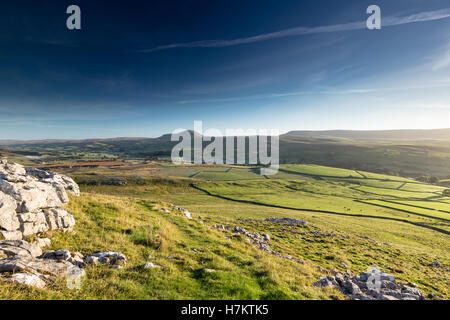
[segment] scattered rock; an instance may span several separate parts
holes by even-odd
[[[11,258],[16,256],[35,257],[42,255],[42,251],[40,247],[34,244],[29,244],[31,243],[21,240],[4,240],[0,242],[0,252],[3,252],[6,256]]]
[[[355,295],[361,294],[361,290],[354,279],[347,279],[347,280],[343,282],[343,286],[348,294]]]
[[[5,240],[0,242],[0,279],[25,285],[40,288],[44,287],[46,281],[53,281],[59,278],[67,278],[75,276],[82,276],[86,273],[81,269],[86,263],[91,264],[107,264],[114,268],[122,268],[126,263],[126,258],[123,254],[116,252],[111,252],[95,253],[84,258],[82,254],[78,252],[72,252],[68,250],[42,251],[37,244],[31,244],[22,240]]]
[[[289,218],[268,218],[263,220],[261,219],[238,219],[238,221],[247,222],[264,222],[262,221],[270,222],[278,224],[286,224],[294,226],[303,226],[307,225],[307,222],[295,219]]]
[[[388,295],[381,295],[379,299],[380,300],[399,300],[398,298]]]
[[[371,242],[375,242],[377,241],[366,236],[359,236],[360,238],[371,241]]]
[[[65,260],[47,259],[45,253],[43,254],[39,246],[27,242],[22,240],[5,240],[0,242],[0,271],[3,275],[4,280],[42,288],[44,282],[37,281],[36,277],[42,280],[54,280],[61,277],[67,277],[70,271],[74,266],[70,259]],[[16,274],[26,274],[29,276],[21,275]]]
[[[55,251],[45,251],[42,256],[43,259],[49,259],[53,260],[62,261],[62,260],[67,261],[76,266],[81,268],[85,264],[83,255],[81,253],[77,252],[72,252],[68,250],[57,250]]]
[[[181,211],[185,216],[188,219],[192,219],[192,215],[191,214],[187,209],[174,205],[170,203],[169,206],[171,206],[173,210]]]
[[[97,264],[101,264],[113,266],[122,266],[126,265],[127,261],[127,260],[126,256],[121,253],[117,252],[102,252],[98,253],[95,253],[91,255],[86,257],[84,260],[85,263],[90,264],[96,265]]]
[[[308,232],[314,236],[319,237],[337,237],[337,234],[333,233],[323,233],[319,231],[315,230],[310,231]]]
[[[335,288],[339,288],[339,284],[335,279],[334,277],[330,276],[322,276],[318,281],[314,283],[314,286],[319,287]]]
[[[318,266],[316,267],[319,272],[323,273],[327,273],[329,271],[320,266]]]
[[[219,225],[213,225],[212,228],[223,231],[230,231],[235,234],[240,234],[244,236],[246,241],[254,246],[258,249],[270,254],[277,256],[281,258],[298,262],[296,263],[304,264],[303,260],[287,255],[282,255],[279,253],[272,250],[271,249],[268,243],[270,239],[270,236],[266,234],[264,235],[258,232],[254,233],[249,232],[243,228],[238,226],[233,227],[229,226]]]
[[[437,261],[435,261],[431,263],[430,266],[437,268],[441,268],[441,264]]]
[[[164,269],[162,267],[151,262],[147,262],[144,266],[144,269],[162,269],[160,270]]]
[[[98,257],[94,256],[87,256],[84,260],[85,263],[88,264],[92,265],[96,265],[100,264],[99,259]]]
[[[289,218],[268,218],[264,220],[266,221],[280,224],[283,223],[294,226],[303,226],[307,225],[307,222],[295,219]]]
[[[184,215],[185,213],[186,218],[191,219],[192,219],[192,217],[191,213],[187,210],[185,210],[187,209],[183,210]]]
[[[46,283],[40,278],[37,275],[25,273],[16,273],[5,279],[6,282],[11,282],[26,286],[33,287],[41,289],[45,287]]]
[[[441,270],[446,272],[450,272],[450,268],[446,268],[439,263],[438,261],[435,261],[430,264],[431,267],[441,269]]]
[[[394,276],[389,274],[380,272],[375,269],[369,272],[362,272],[358,275],[354,276],[348,273],[346,274],[340,272],[336,272],[334,277],[329,276],[327,277],[322,276],[314,285],[320,287],[325,287],[334,288],[345,294],[350,300],[425,300],[424,296],[420,293],[418,289],[404,284],[397,284]]]

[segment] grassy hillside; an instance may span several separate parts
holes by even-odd
[[[417,283],[423,293],[435,292],[450,298],[450,276],[447,271],[429,266],[435,260],[448,268],[450,264],[449,236],[450,226],[450,203],[435,186],[397,178],[373,175],[370,179],[367,174],[317,166],[282,166],[283,171],[275,176],[261,177],[254,168],[218,166],[176,166],[156,162],[150,164],[119,168],[90,168],[61,170],[81,182],[82,194],[80,198],[73,197],[67,207],[77,221],[74,234],[54,234],[52,249],[66,248],[84,253],[112,250],[123,252],[130,259],[125,269],[110,269],[106,267],[89,267],[81,290],[68,290],[63,282],[56,283],[45,290],[34,290],[19,288],[8,284],[0,287],[0,297],[7,299],[28,298],[87,299],[344,299],[336,290],[315,288],[313,283],[328,270],[360,272],[373,265],[396,276],[397,280]],[[283,255],[288,255],[301,260],[303,264],[271,255],[256,248],[241,235],[211,228],[214,224],[243,227],[249,231],[269,234],[271,249]],[[161,208],[170,209],[169,202],[190,210],[194,218],[190,221],[176,211],[163,212]],[[292,225],[264,220],[273,217],[304,220],[307,225]],[[115,185],[82,182],[88,179],[107,181],[112,178],[121,179],[127,184]],[[149,261],[164,268],[144,269],[143,265]],[[399,191],[407,186],[413,186],[411,191]],[[373,188],[369,190],[358,190],[365,186]]]

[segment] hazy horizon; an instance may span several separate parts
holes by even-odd
[[[11,141],[41,141],[52,140],[59,141],[57,140],[66,141],[91,140],[123,139],[155,139],[171,133],[172,132],[163,132],[154,136],[112,136],[98,137],[76,138],[53,138],[31,139],[8,139],[0,138],[0,142]],[[448,130],[450,133],[450,128],[442,128],[422,129],[397,129],[363,130],[341,129],[310,130],[298,129],[291,130],[284,132],[280,132],[280,136],[290,134],[288,133],[303,132],[323,133],[328,132],[352,132],[356,133],[371,132],[375,133],[388,132],[416,131],[435,131]],[[195,130],[187,128],[186,131],[193,131]],[[232,128],[235,129],[240,129],[238,128]],[[210,128],[205,128],[205,130]]]

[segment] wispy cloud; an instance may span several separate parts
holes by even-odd
[[[448,68],[450,67],[450,49],[449,49],[435,61],[433,67],[433,71],[436,71]]]
[[[248,100],[254,100],[275,98],[279,98],[295,96],[312,95],[338,95],[353,94],[370,93],[378,91],[377,89],[355,89],[353,90],[335,90],[313,91],[297,91],[282,93],[273,93],[258,95],[254,95],[242,97],[221,98],[213,99],[200,99],[186,100],[178,101],[179,104],[206,103],[211,103],[230,102]]]
[[[184,100],[178,101],[178,104],[210,103],[216,103],[255,100],[277,98],[311,95],[342,95],[365,94],[384,92],[392,92],[412,90],[420,90],[450,87],[450,81],[444,81],[442,82],[404,86],[379,88],[368,88],[346,89],[307,91],[296,91],[281,93],[272,93],[239,97],[208,99],[200,99]]]
[[[227,47],[264,41],[281,38],[304,35],[313,34],[357,30],[366,28],[366,22],[363,21],[349,23],[314,27],[297,27],[259,35],[229,40],[205,40],[190,42],[169,44],[148,49],[144,49],[139,51],[145,53],[176,48],[208,48]],[[448,18],[450,17],[450,8],[445,8],[445,9],[423,12],[402,17],[394,16],[386,17],[382,19],[382,26],[385,27],[429,21],[433,21]]]

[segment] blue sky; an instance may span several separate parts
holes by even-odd
[[[448,0],[330,1],[321,0],[245,1],[169,1],[19,1],[3,3],[0,13],[0,139],[91,138],[127,136],[155,137],[178,128],[192,128],[194,120],[203,120],[205,128],[241,128],[293,130],[437,128],[450,127],[450,4]],[[82,30],[70,31],[66,28],[66,8],[73,3],[79,5],[82,13]],[[380,5],[382,12],[382,30],[365,29],[366,9],[371,4]]]

